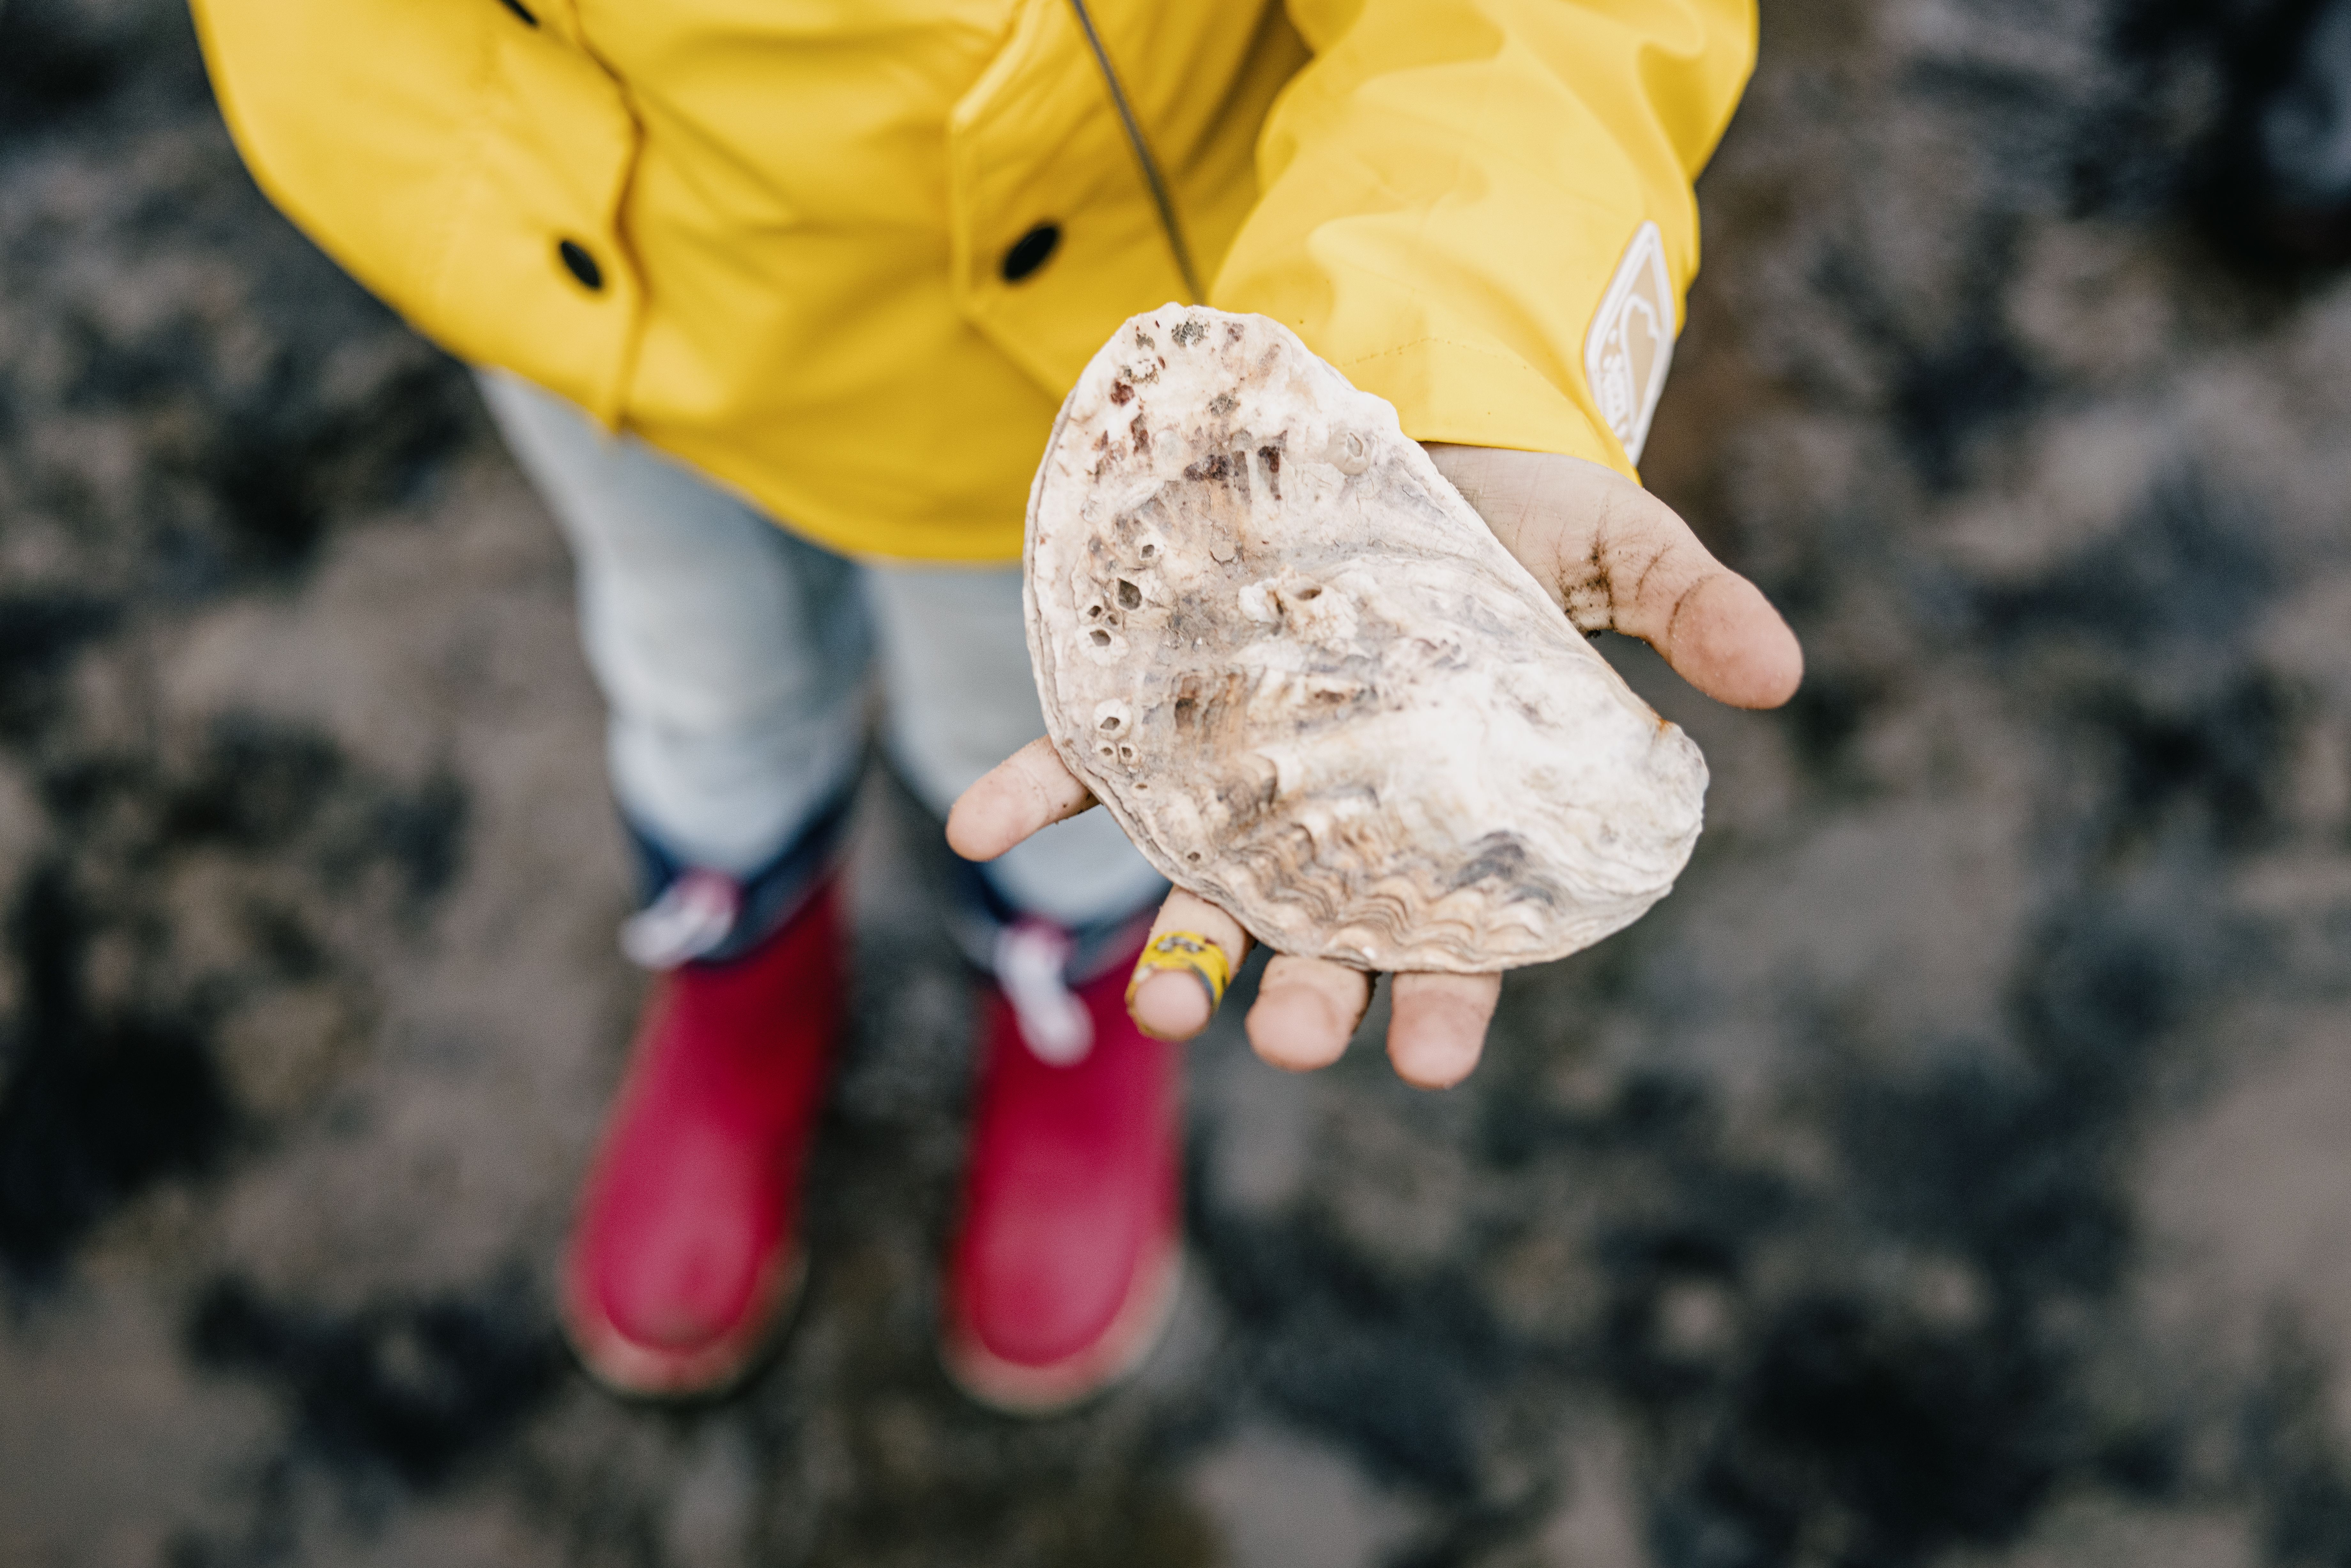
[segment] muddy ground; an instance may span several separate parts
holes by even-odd
[[[739,1398],[684,1412],[624,1406],[590,1388],[557,1344],[548,1303],[568,1202],[640,994],[611,946],[626,892],[558,538],[490,435],[466,382],[275,218],[238,169],[169,0],[5,0],[0,50],[0,1564],[40,1568],[344,1564],[907,1564],[2191,1568],[2351,1563],[2351,282],[2271,268],[2236,244],[2220,149],[2269,16],[2256,5],[2111,8],[2084,0],[1770,4],[1761,75],[1703,191],[1709,257],[1651,450],[1651,481],[1786,608],[1811,650],[1811,680],[1785,714],[1709,711],[1635,648],[1610,652],[1709,753],[1710,828],[1677,895],[1601,949],[1512,979],[1488,1065],[1449,1094],[1401,1089],[1374,1050],[1307,1079],[1257,1065],[1226,1026],[1195,1051],[1190,1278],[1174,1335],[1138,1385],[1075,1418],[1024,1426],[962,1403],[932,1360],[934,1269],[960,1152],[967,984],[922,891],[936,831],[877,779],[860,815],[856,1032],[817,1161],[811,1291],[779,1360]]]

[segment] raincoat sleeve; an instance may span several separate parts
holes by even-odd
[[[1361,386],[1389,399],[1415,438],[1573,454],[1633,475],[1699,255],[1693,180],[1724,131],[1752,67],[1758,26],[1752,0],[1288,0],[1290,16],[1314,55],[1269,115],[1257,147],[1260,194],[1210,288],[1214,304],[1281,319]]]

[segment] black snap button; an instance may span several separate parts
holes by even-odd
[[[1061,232],[1057,224],[1048,221],[1032,227],[1008,248],[1001,263],[1001,276],[1007,283],[1020,283],[1038,271],[1050,257],[1058,246]]]
[[[559,242],[558,250],[564,267],[581,286],[590,291],[601,291],[603,282],[601,267],[592,254],[576,241],[566,237]]]
[[[518,0],[499,0],[501,4],[512,14],[527,25],[536,28],[539,25],[538,17]]]

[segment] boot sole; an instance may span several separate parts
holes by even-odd
[[[568,1281],[560,1314],[565,1338],[587,1376],[607,1393],[635,1402],[679,1402],[716,1399],[734,1392],[768,1364],[787,1337],[803,1300],[808,1270],[805,1248],[800,1247],[768,1270],[756,1292],[743,1326],[707,1347],[686,1353],[651,1348],[628,1338],[600,1312],[591,1312]]]
[[[1068,1413],[1109,1392],[1138,1372],[1164,1339],[1176,1306],[1185,1272],[1184,1250],[1179,1238],[1130,1293],[1100,1339],[1079,1354],[1042,1367],[1008,1361],[989,1352],[957,1315],[948,1324],[939,1342],[940,1363],[950,1382],[970,1400],[998,1414],[1027,1418],[1046,1417]]]

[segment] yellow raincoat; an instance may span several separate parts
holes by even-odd
[[[1361,386],[1390,399],[1415,437],[1577,454],[1631,472],[1698,252],[1690,181],[1723,131],[1753,60],[1753,0],[193,0],[227,122],[266,191],[331,255],[429,336],[465,359],[507,368],[695,465],[814,540],[858,554],[991,561],[1018,557],[1028,486],[1061,398],[1123,318],[1186,294],[1183,251],[1213,305],[1280,319]]]

